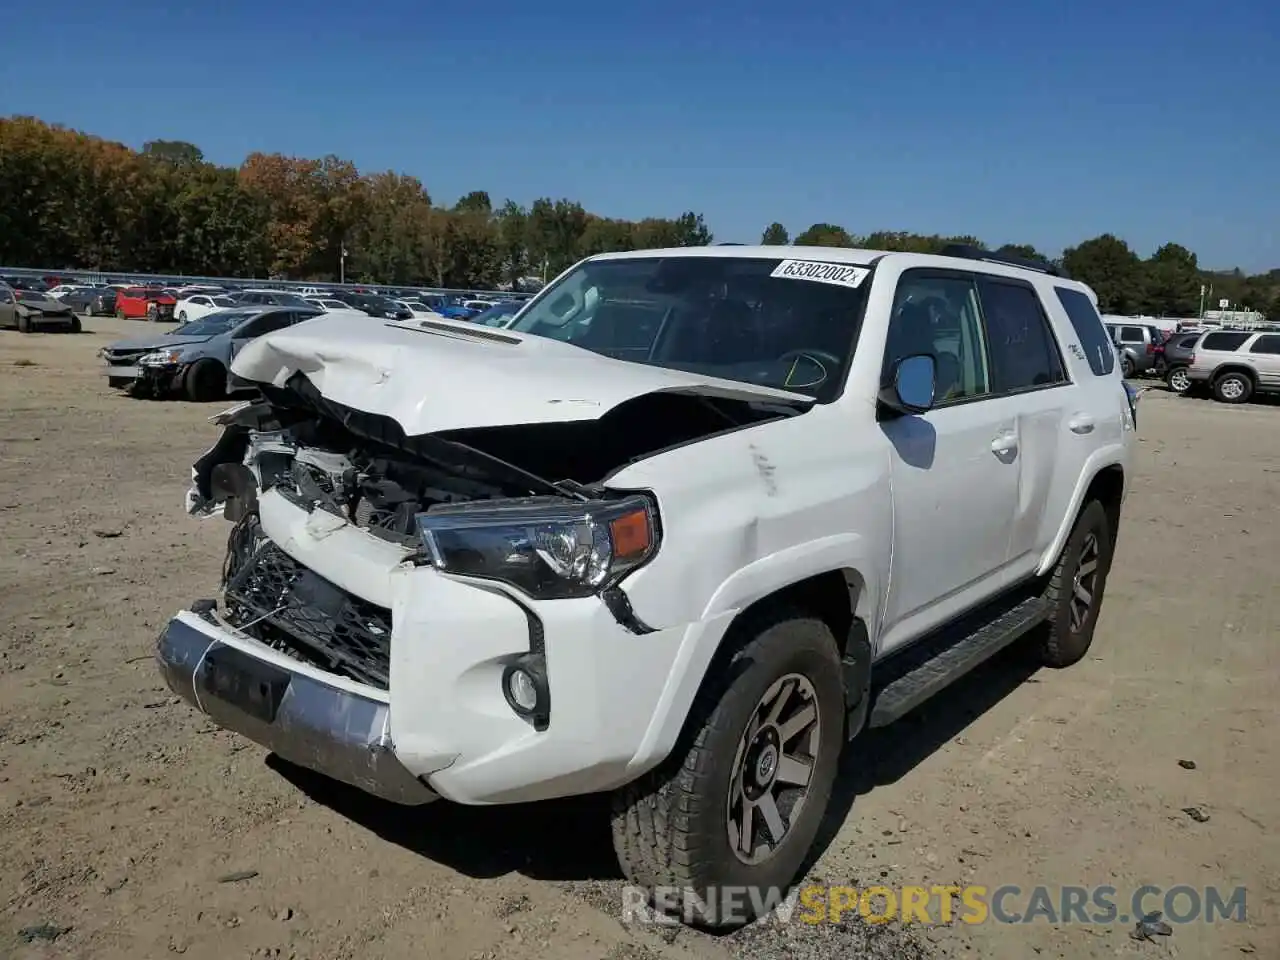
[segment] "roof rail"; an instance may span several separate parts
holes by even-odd
[[[1062,268],[1048,262],[990,251],[974,245],[953,243],[945,246],[940,252],[942,256],[1004,264],[1030,270],[1065,279],[1070,279],[1069,274]]]

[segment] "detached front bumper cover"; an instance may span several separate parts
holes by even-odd
[[[436,794],[404,768],[395,755],[389,736],[389,705],[256,658],[217,638],[223,628],[210,620],[208,631],[201,628],[205,616],[190,611],[172,619],[158,638],[155,658],[169,687],[223,728],[240,733],[286,760],[388,800],[407,805],[420,805],[436,799]]]

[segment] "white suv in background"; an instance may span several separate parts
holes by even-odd
[[[400,803],[502,804],[611,790],[616,853],[633,883],[684,889],[694,922],[715,925],[743,922],[743,887],[756,890],[746,914],[791,883],[814,842],[846,740],[891,722],[1020,637],[1050,666],[1073,664],[1091,646],[1129,478],[1137,411],[1089,289],[1050,270],[968,247],[933,255],[828,248],[723,246],[604,254],[578,263],[540,293],[509,328],[321,318],[256,340],[235,358],[234,373],[259,385],[263,397],[224,413],[222,439],[194,465],[189,512],[233,520],[221,594],[177,614],[158,639],[157,659],[170,687],[215,720],[296,762]]]

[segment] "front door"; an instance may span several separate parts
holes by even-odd
[[[986,340],[975,276],[957,271],[908,270],[899,280],[886,346],[884,374],[890,376],[897,359],[927,352],[935,357],[937,373],[934,408],[921,415],[885,419],[881,426],[890,448],[893,519],[893,544],[889,587],[881,629],[881,654],[922,635],[1009,584],[1010,534],[1018,503],[1020,456],[1019,419],[1016,404],[993,393]]]

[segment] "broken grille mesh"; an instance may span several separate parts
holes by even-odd
[[[390,610],[360,599],[298,563],[261,535],[252,515],[237,525],[230,540],[224,579],[228,622],[265,643],[291,652],[327,670],[384,690],[388,687],[390,656],[391,620]]]

